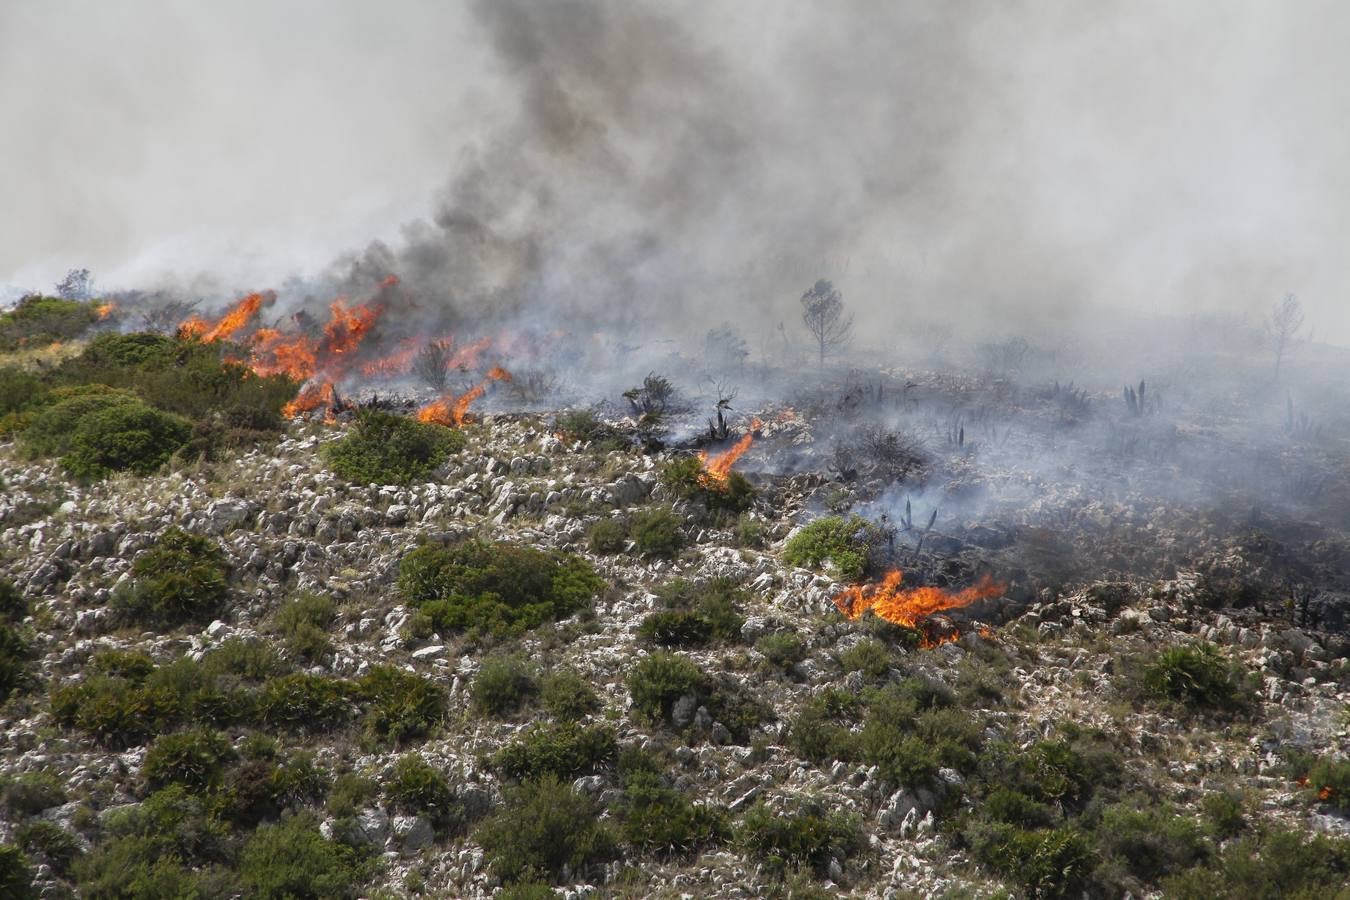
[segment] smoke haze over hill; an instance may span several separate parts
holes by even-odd
[[[1341,61],[1350,15],[1339,3],[1069,4],[842,4],[561,2],[232,4],[229,8],[147,1],[107,7],[22,1],[0,10],[0,107],[7,162],[0,177],[0,282],[16,290],[46,288],[71,266],[90,266],[109,288],[173,285],[207,297],[282,285],[290,275],[337,287],[392,270],[423,307],[453,306],[458,317],[523,313],[545,320],[598,320],[660,330],[672,319],[730,319],[754,329],[797,318],[796,296],[819,275],[834,278],[874,335],[924,319],[958,319],[977,333],[1069,320],[1091,324],[1102,306],[1170,316],[1216,309],[1254,318],[1286,291],[1297,291],[1320,340],[1350,343],[1350,307],[1340,299],[1349,271],[1339,243],[1350,222],[1344,170],[1350,90]]]

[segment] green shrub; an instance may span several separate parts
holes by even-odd
[[[1116,887],[1141,893],[1140,886],[1153,884],[1165,876],[1185,870],[1205,861],[1209,853],[1209,845],[1198,822],[1177,813],[1169,805],[1135,808],[1125,802],[1107,807],[1095,832],[1098,853],[1107,861],[1107,867],[1117,869],[1138,881],[1132,885],[1128,879],[1117,882]]]
[[[494,895],[495,900],[556,900],[557,895],[551,886],[541,882],[522,882],[507,886]]]
[[[205,537],[188,533],[172,526],[134,560],[132,567],[130,587],[119,591],[113,601],[131,620],[155,627],[171,627],[185,623],[206,624],[220,612],[227,594],[226,583],[229,571],[225,556],[216,543]]]
[[[859,716],[862,709],[862,701],[853,693],[834,688],[829,688],[814,697],[799,710],[791,723],[788,736],[788,746],[799,756],[819,764],[835,760],[853,760],[859,757],[858,741],[848,725]]]
[[[19,624],[28,614],[28,603],[19,590],[8,579],[0,578],[0,623]]]
[[[239,875],[249,897],[270,900],[328,900],[332,898],[353,898],[359,895],[359,887],[370,875],[369,867],[362,862],[353,849],[323,838],[311,816],[295,815],[276,824],[260,826],[244,845],[239,862]]]
[[[63,782],[51,773],[39,771],[0,779],[0,807],[12,818],[28,817],[67,802],[67,794]]]
[[[82,423],[86,418],[115,409],[126,408],[139,409],[145,406],[134,394],[102,385],[82,385],[77,387],[57,389],[47,396],[48,403],[33,416],[19,438],[19,448],[28,457],[59,457],[69,453]]]
[[[567,721],[575,721],[598,709],[600,705],[598,696],[589,682],[577,673],[569,669],[557,669],[546,674],[540,681],[540,701],[545,710],[556,719]]]
[[[969,838],[972,854],[977,860],[1005,878],[1021,885],[1029,896],[1040,898],[1077,897],[1087,883],[1095,863],[1090,843],[1080,831],[1071,827],[1038,829],[1024,829],[1001,823],[985,823],[970,831]]]
[[[506,883],[561,879],[565,867],[576,878],[582,877],[587,867],[611,859],[615,852],[616,840],[609,826],[599,820],[599,808],[594,801],[555,779],[547,778],[506,788],[504,805],[480,825],[473,836],[484,849],[492,872]]]
[[[238,827],[252,828],[262,821],[277,818],[284,810],[296,808],[321,796],[327,786],[326,781],[315,765],[313,753],[299,752],[277,759],[274,745],[263,749],[261,740],[257,746],[245,747],[242,755],[246,758],[228,772],[226,782],[215,802],[219,814]]]
[[[344,773],[335,779],[326,802],[326,808],[331,815],[340,818],[350,817],[370,805],[371,801],[378,795],[379,785],[372,779],[353,773]]]
[[[701,502],[709,511],[736,513],[743,512],[752,505],[756,492],[752,484],[739,472],[731,471],[725,483],[719,483],[707,476],[703,463],[698,457],[685,456],[672,460],[664,465],[659,476],[662,483],[667,486],[676,498]]]
[[[191,731],[164,735],[155,740],[146,753],[142,774],[151,789],[158,789],[176,783],[199,790],[218,785],[226,763],[234,756],[231,743],[225,735],[205,729],[195,729]]]
[[[857,821],[852,817],[839,813],[830,813],[816,803],[806,803],[790,811],[772,811],[762,801],[747,811],[739,829],[738,842],[752,855],[762,860],[770,867],[778,870],[808,868],[819,877],[825,877],[832,857],[844,861],[860,852],[865,847]]]
[[[535,779],[545,775],[566,779],[589,773],[613,760],[617,752],[617,744],[613,733],[608,728],[579,726],[573,723],[534,725],[498,752],[494,759],[494,765],[506,777],[518,780]]]
[[[531,669],[522,658],[513,656],[495,656],[485,659],[473,683],[471,691],[473,705],[481,713],[497,716],[507,715],[520,709],[534,696],[538,688]]]
[[[780,632],[763,636],[756,643],[756,649],[763,655],[770,666],[782,670],[789,669],[806,658],[807,652],[804,643],[795,632]]]
[[[557,414],[552,423],[552,431],[570,440],[594,442],[598,450],[604,451],[625,449],[630,445],[617,430],[601,420],[593,410],[587,409],[565,411]]]
[[[7,416],[25,411],[42,405],[47,388],[43,381],[32,373],[15,367],[0,366],[0,416]]]
[[[893,660],[890,652],[879,640],[867,639],[854,645],[840,655],[839,660],[846,672],[861,672],[867,679],[876,680],[884,678],[891,671]]]
[[[592,525],[587,533],[588,547],[591,552],[600,555],[607,555],[619,553],[625,548],[627,541],[627,530],[621,523],[613,519],[601,519]]]
[[[34,874],[31,869],[27,858],[19,848],[0,844],[0,896],[22,900],[39,896],[34,884]]]
[[[630,528],[630,534],[639,553],[648,557],[675,558],[685,545],[685,538],[681,528],[681,520],[669,508],[656,508],[639,512],[633,516]]]
[[[32,822],[19,827],[15,832],[15,838],[18,845],[26,854],[44,857],[58,875],[64,876],[68,874],[73,863],[81,854],[80,844],[74,836],[65,830],[49,822]],[[0,896],[11,896],[5,893]]]
[[[192,430],[191,423],[185,418],[138,403],[119,403],[90,413],[81,417],[71,437],[69,450],[61,459],[62,467],[75,477],[83,479],[100,479],[116,471],[128,471],[140,475],[148,475],[157,470],[187,442]]]
[[[1191,709],[1227,713],[1241,712],[1250,707],[1255,698],[1246,672],[1239,662],[1226,659],[1212,644],[1199,643],[1165,650],[1156,661],[1144,667],[1140,676],[1140,686],[1145,697],[1157,701],[1179,705]]]
[[[858,581],[869,572],[872,549],[885,539],[878,526],[857,516],[828,516],[814,521],[801,528],[785,545],[784,561],[791,565],[820,570],[828,564],[836,578],[848,581]]]
[[[295,673],[269,680],[262,686],[258,700],[258,711],[262,724],[299,730],[308,729],[318,730],[332,728],[350,721],[355,713],[355,691],[352,685],[340,679],[303,673]]]
[[[272,677],[288,673],[291,669],[270,643],[259,639],[233,637],[222,642],[206,653],[201,662],[202,667],[208,677],[231,676],[247,681],[262,682]]]
[[[643,619],[638,628],[638,635],[641,639],[667,647],[686,646],[702,646],[710,640],[712,633],[712,625],[700,615],[691,611],[667,610],[650,614]]]
[[[336,608],[331,598],[315,594],[303,594],[285,602],[276,612],[275,629],[280,634],[287,649],[301,659],[312,664],[322,661],[332,653],[332,645],[327,633],[336,615]]]
[[[1161,883],[1164,896],[1178,900],[1314,900],[1318,898],[1336,898],[1342,900],[1347,896],[1346,884],[1350,882],[1350,839],[1272,828],[1264,833],[1241,838],[1227,844],[1206,867],[1196,867],[1166,879]]]
[[[692,803],[683,793],[667,787],[659,775],[650,771],[638,771],[625,774],[623,796],[618,805],[617,813],[620,819],[622,837],[629,844],[642,851],[655,851],[665,854],[687,853],[727,840],[731,832],[725,811],[717,807]]]
[[[367,409],[359,412],[357,420],[348,435],[322,447],[321,454],[331,469],[342,478],[360,484],[409,484],[426,478],[453,454],[463,449],[467,441],[461,432],[438,425],[422,423],[410,418],[387,412]]]
[[[516,634],[575,613],[591,602],[604,583],[584,559],[566,554],[546,552],[512,544],[472,540],[448,547],[427,544],[408,553],[401,561],[397,587],[406,603],[427,615],[438,630],[476,629],[498,636]]]
[[[1324,756],[1316,761],[1308,772],[1306,778],[1306,785],[1317,800],[1342,813],[1350,813],[1350,758],[1335,759],[1329,756]]]
[[[635,709],[650,721],[669,721],[672,707],[683,695],[690,694],[698,698],[706,698],[710,686],[707,678],[695,663],[686,657],[663,651],[653,653],[641,659],[628,674],[627,685]]]
[[[155,670],[154,660],[143,651],[110,649],[101,651],[90,660],[90,668],[94,672],[110,676],[124,678],[140,683]]]
[[[678,638],[679,632],[693,630],[707,634],[702,640],[691,635],[689,642],[696,644],[713,640],[726,641],[738,641],[744,621],[738,610],[738,605],[746,600],[746,594],[732,579],[716,578],[707,582],[696,583],[683,579],[676,579],[656,589],[657,596],[668,609],[680,613],[677,617],[660,617],[660,613],[650,617],[652,624],[643,623],[640,627],[639,636],[663,644],[673,639],[673,644],[682,643]]]
[[[403,745],[410,740],[425,737],[444,716],[447,703],[447,694],[444,688],[427,678],[388,666],[374,666],[358,681],[357,690],[368,706],[364,719],[365,733],[377,744]]]
[[[30,295],[22,298],[14,308],[0,314],[0,351],[6,351],[29,345],[36,346],[72,339],[81,335],[99,320],[94,303],[37,295]]]
[[[1206,795],[1201,802],[1202,811],[1207,830],[1216,839],[1225,840],[1241,833],[1246,827],[1242,801],[1235,795],[1228,793],[1212,793]]]
[[[462,827],[465,819],[463,806],[456,798],[446,777],[416,754],[408,754],[400,758],[395,764],[391,779],[386,785],[386,793],[396,809],[415,814],[425,815],[437,831],[441,832]]]
[[[7,624],[0,623],[0,703],[4,702],[10,695],[30,681],[29,663],[33,653],[31,646],[19,630]]]

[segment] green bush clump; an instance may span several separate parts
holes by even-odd
[[[333,898],[354,898],[360,895],[359,887],[370,877],[373,868],[351,848],[323,838],[312,816],[301,814],[286,818],[277,824],[260,826],[248,840],[241,851],[238,868],[239,878],[247,896],[267,900],[329,900]]]
[[[677,700],[686,694],[705,699],[710,689],[710,681],[693,660],[676,654],[661,651],[650,654],[639,661],[629,674],[626,682],[636,710],[650,721],[669,721],[672,708]]]
[[[599,820],[599,807],[594,801],[553,777],[506,788],[503,806],[479,826],[472,836],[484,849],[492,872],[506,883],[529,881],[558,881],[566,868],[573,878],[582,877],[587,867],[614,858],[617,841],[611,827]]]
[[[595,449],[602,451],[622,450],[630,446],[630,442],[623,437],[616,429],[602,421],[594,411],[589,409],[567,410],[557,414],[553,421],[551,431],[571,440],[595,443]]]
[[[664,610],[646,616],[640,624],[637,633],[641,639],[666,647],[693,646],[703,646],[711,639],[713,625],[697,613],[683,610]]]
[[[4,845],[0,845],[0,896],[22,900],[39,897],[34,884],[34,875],[26,855],[17,847]]]
[[[600,555],[612,555],[620,552],[625,548],[627,541],[627,530],[622,523],[614,519],[601,519],[593,524],[589,529],[587,535],[588,548],[593,553]]]
[[[447,703],[447,694],[444,688],[427,678],[388,666],[375,666],[359,679],[356,687],[360,697],[367,705],[364,720],[364,729],[368,737],[377,745],[392,744],[400,747],[410,740],[425,737],[444,716]]]
[[[1316,761],[1307,774],[1306,783],[1309,790],[1317,800],[1342,813],[1350,813],[1350,759],[1346,758],[1336,759],[1329,756],[1324,756]]]
[[[18,624],[28,615],[28,603],[20,591],[8,579],[0,578],[0,622],[8,624]]]
[[[158,789],[173,784],[181,784],[200,791],[218,785],[226,765],[234,756],[232,744],[224,734],[201,728],[184,732],[164,735],[155,740],[146,753],[142,774],[151,789]]]
[[[613,760],[619,750],[614,735],[608,728],[580,726],[574,723],[533,725],[494,756],[494,765],[506,777],[518,780],[535,779],[548,774],[564,779],[591,773]]]
[[[1094,831],[1096,850],[1105,862],[1099,867],[1097,879],[1111,884],[1122,892],[1144,893],[1144,886],[1157,883],[1163,877],[1186,870],[1204,862],[1209,857],[1209,844],[1199,823],[1166,805],[1156,805],[1137,808],[1125,801],[1106,807]]]
[[[465,821],[465,811],[444,775],[430,765],[419,755],[409,754],[399,758],[394,767],[392,776],[385,786],[388,797],[396,809],[415,814],[425,815],[439,833],[461,828]]]
[[[453,454],[463,449],[467,440],[460,431],[379,410],[367,409],[359,412],[355,424],[347,435],[323,447],[321,453],[330,468],[343,479],[360,484],[408,484],[426,478]]]
[[[82,853],[78,840],[69,832],[49,822],[32,822],[21,826],[15,830],[15,839],[20,849],[30,856],[38,856],[45,859],[57,874],[64,877],[69,874],[72,864]],[[1,892],[0,896],[11,896]]]
[[[316,730],[329,729],[346,723],[354,717],[358,692],[351,683],[338,678],[304,673],[294,673],[266,681],[258,693],[258,714],[262,724],[300,730],[311,729]]]
[[[1138,676],[1138,688],[1145,698],[1159,702],[1178,705],[1189,709],[1225,713],[1239,713],[1249,708],[1255,699],[1248,674],[1240,663],[1225,658],[1212,643],[1197,643],[1192,645],[1170,648],[1164,651],[1157,660],[1145,666]]]
[[[29,665],[33,652],[29,642],[19,629],[8,623],[0,620],[0,703],[4,702],[12,693],[30,682]]]
[[[755,649],[760,652],[771,667],[786,671],[806,658],[807,650],[803,641],[795,632],[780,632],[763,636],[756,642]]]
[[[126,471],[145,476],[156,471],[186,444],[192,432],[192,424],[183,417],[158,410],[141,403],[117,403],[89,413],[80,418],[71,436],[69,450],[61,458],[62,467],[76,478],[88,480],[101,479],[116,471]]]
[[[187,623],[206,624],[220,612],[226,597],[229,568],[224,554],[215,542],[205,537],[188,533],[175,526],[168,529],[146,550],[137,556],[132,565],[130,586],[114,595],[114,604],[132,620],[154,627],[168,628]]]
[[[0,807],[12,818],[21,818],[33,815],[66,802],[68,798],[63,782],[49,772],[32,772],[0,779]]]
[[[554,718],[563,721],[576,721],[597,710],[600,705],[599,698],[590,683],[576,672],[569,669],[556,669],[546,674],[540,681],[539,693],[541,705]]]
[[[866,639],[854,645],[840,655],[839,660],[846,672],[861,672],[867,678],[875,681],[883,678],[891,671],[893,660],[891,654],[884,644],[874,639]]]
[[[858,581],[869,572],[871,552],[885,540],[878,526],[857,516],[828,516],[816,520],[801,528],[787,543],[784,550],[784,561],[791,565],[814,569],[822,569],[828,565],[835,576],[841,580]]]
[[[224,785],[220,788],[215,801],[216,812],[238,827],[254,827],[261,821],[275,819],[288,809],[293,810],[322,796],[328,782],[315,765],[313,753],[297,752],[283,756],[277,754],[274,742],[263,735],[253,735],[241,751],[242,761],[228,771]]]
[[[471,692],[472,703],[479,712],[495,716],[504,716],[519,710],[534,697],[539,689],[531,667],[519,656],[494,656],[485,659],[472,685]]]
[[[983,823],[968,835],[973,856],[998,874],[1022,886],[1028,896],[1040,898],[1078,897],[1088,882],[1096,865],[1090,841],[1082,832],[1072,827],[1028,829],[1002,823]]]
[[[1313,900],[1317,898],[1346,898],[1345,884],[1350,883],[1350,839],[1315,834],[1310,837],[1305,833],[1272,828],[1262,833],[1240,838],[1227,844],[1206,866],[1193,868],[1167,878],[1161,883],[1164,896],[1178,900]]]
[[[805,704],[792,720],[788,736],[788,746],[799,756],[818,764],[836,760],[851,760],[857,758],[856,736],[849,725],[860,716],[863,706],[861,699],[855,694],[836,688],[828,688]]]
[[[144,405],[134,393],[100,384],[91,384],[56,388],[43,397],[44,404],[34,413],[19,437],[19,448],[25,456],[32,458],[45,457],[60,457],[70,452],[75,435],[84,419],[95,414],[118,408],[138,408]]]
[[[379,784],[372,779],[355,773],[343,773],[335,779],[326,801],[326,808],[331,815],[340,818],[349,818],[369,805],[379,792]]]
[[[282,636],[283,642],[288,651],[310,664],[318,663],[332,654],[332,645],[328,635],[328,631],[336,615],[335,605],[331,598],[315,594],[304,594],[286,601],[276,612],[275,629]]]
[[[509,544],[472,540],[451,546],[425,545],[408,553],[401,562],[397,585],[404,600],[431,621],[437,631],[473,629],[499,637],[519,633],[577,612],[591,602],[604,584],[587,562],[579,557]]]
[[[0,351],[9,351],[25,346],[34,346],[69,340],[81,335],[99,320],[96,303],[30,294],[22,298],[14,308],[0,314]]]
[[[640,850],[671,854],[691,853],[704,847],[722,843],[730,838],[731,830],[725,810],[714,806],[693,803],[686,795],[669,787],[652,765],[644,765],[623,772],[623,794],[616,811],[621,823],[621,833],[625,842]],[[620,768],[625,770],[624,760],[621,756]]]
[[[1201,802],[1203,816],[1207,830],[1216,839],[1225,840],[1241,833],[1247,826],[1241,799],[1230,793],[1213,793],[1205,796]]]
[[[656,558],[675,558],[685,545],[685,537],[681,529],[682,523],[679,517],[669,508],[656,508],[642,511],[634,515],[630,527],[630,535],[638,552],[644,556]]]
[[[858,823],[854,817],[826,811],[820,804],[807,802],[790,811],[772,810],[761,801],[747,811],[738,831],[738,842],[751,854],[781,872],[794,869],[809,869],[818,877],[826,877],[831,858],[845,861],[861,852],[865,845]]]

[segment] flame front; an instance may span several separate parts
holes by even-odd
[[[443,397],[419,409],[416,417],[420,422],[451,427],[461,426],[469,420],[469,407],[485,393],[488,385],[493,381],[511,381],[512,376],[503,367],[495,366],[487,372],[486,379],[460,395]]]
[[[100,321],[108,319],[117,309],[117,304],[111,301],[107,301],[99,304],[94,308],[94,312]]]
[[[214,322],[195,316],[190,317],[180,325],[179,331],[186,336],[196,337],[206,343],[229,340],[247,327],[256,317],[264,304],[272,299],[272,294],[251,293],[239,300],[220,318]]]
[[[285,405],[282,411],[285,416],[291,417],[314,410],[322,406],[331,406],[334,398],[334,388],[332,382],[325,382],[305,388],[295,399]]]
[[[711,458],[706,451],[699,451],[699,459],[703,466],[703,478],[707,486],[719,489],[726,487],[729,481],[732,467],[748,450],[753,442],[753,433],[761,427],[762,421],[756,417],[752,422],[748,431],[727,450]]]
[[[832,602],[848,620],[856,620],[869,610],[886,621],[909,628],[918,627],[919,623],[933,614],[966,607],[981,600],[999,596],[1005,592],[1006,584],[994,581],[989,575],[982,576],[975,585],[956,591],[930,586],[902,589],[903,572],[894,568],[877,584],[849,586],[835,596]],[[925,637],[921,646],[930,647],[955,639],[959,633],[935,640]]]

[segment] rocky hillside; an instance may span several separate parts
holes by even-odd
[[[1350,724],[1345,636],[1295,626],[1295,610],[1241,599],[1270,569],[1250,540],[1215,537],[1194,569],[1153,577],[1072,578],[1052,587],[984,522],[934,528],[923,550],[838,529],[863,555],[861,580],[876,579],[875,555],[903,557],[923,582],[959,588],[989,570],[1009,585],[999,596],[915,627],[839,612],[845,550],[802,523],[832,521],[820,504],[840,483],[822,474],[759,477],[735,510],[677,477],[682,452],[606,446],[605,434],[632,426],[590,419],[591,434],[563,432],[554,417],[490,416],[466,428],[443,462],[399,485],[348,478],[334,447],[362,424],[293,424],[278,441],[222,458],[81,482],[12,443],[0,446],[0,572],[6,581],[0,754],[0,880],[10,896],[86,896],[670,897],[1335,896],[1350,876]],[[786,420],[762,426],[760,445],[801,446],[806,423]]]

